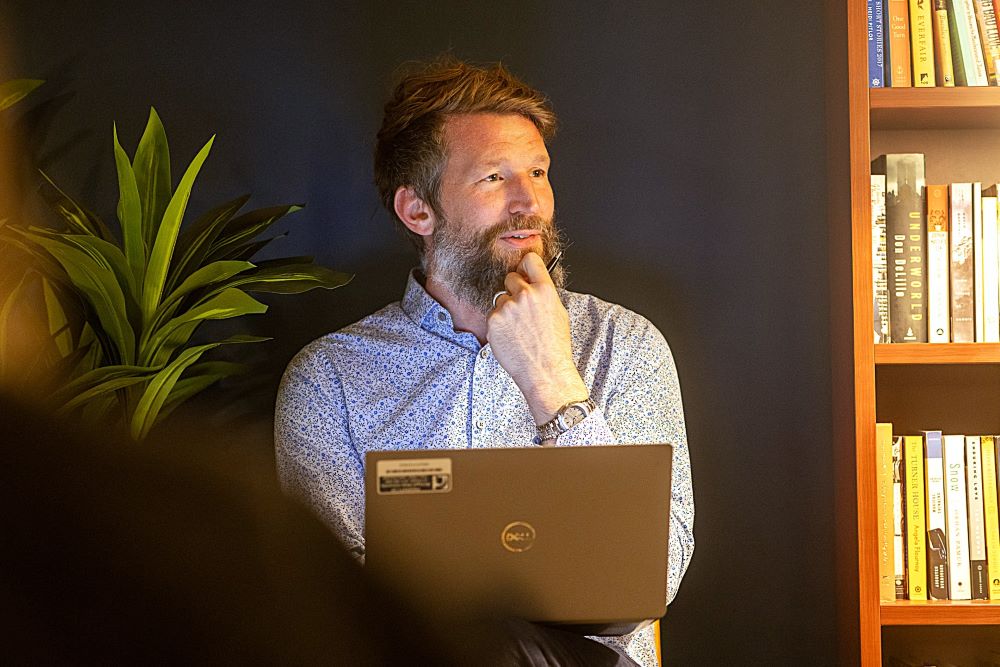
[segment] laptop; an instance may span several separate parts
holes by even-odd
[[[506,615],[593,635],[620,635],[641,627],[665,615],[672,446],[664,444],[649,445],[392,451],[368,451],[366,458],[366,568],[404,593],[443,613]]]

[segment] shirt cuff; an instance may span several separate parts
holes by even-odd
[[[563,433],[556,437],[556,446],[562,446],[613,445],[618,444],[606,420],[602,409],[598,407],[586,417],[586,418]]]

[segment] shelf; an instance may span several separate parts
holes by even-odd
[[[935,88],[874,88],[869,90],[870,122],[872,130],[940,129],[1000,129],[1000,87],[939,87]]]
[[[898,600],[894,602],[883,602],[880,606],[880,621],[882,626],[919,625],[989,625],[1000,624],[1000,601],[916,601]]]
[[[1000,343],[901,343],[897,344],[875,344],[875,365],[906,364],[1000,364]]]

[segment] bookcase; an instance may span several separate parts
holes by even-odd
[[[939,659],[956,664],[975,664],[969,647],[1000,642],[1000,601],[881,602],[879,598],[875,436],[875,421],[892,422],[897,433],[936,428],[959,433],[1000,433],[1000,344],[874,344],[871,257],[870,160],[883,153],[921,152],[926,155],[926,183],[947,183],[962,181],[1000,182],[1000,87],[868,89],[866,0],[829,0],[825,6],[826,27],[828,222],[830,226],[831,326],[833,389],[833,424],[837,538],[839,663],[879,666],[890,652],[908,651],[918,658],[931,649]]]

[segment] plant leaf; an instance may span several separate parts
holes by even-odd
[[[170,270],[169,286],[171,290],[182,280],[186,278],[203,263],[210,247],[224,227],[249,199],[251,195],[244,195],[221,205],[202,215],[180,234],[175,252],[178,258]]]
[[[137,281],[141,278],[145,269],[146,249],[143,242],[142,211],[136,177],[128,157],[119,143],[116,126],[114,132],[114,150],[120,194],[118,209],[118,216],[121,224],[123,243],[128,264]]]
[[[44,80],[30,79],[16,79],[0,83],[0,111],[9,108],[21,100],[39,86],[44,83]]]
[[[142,292],[142,312],[144,325],[150,322],[160,303],[179,230],[195,180],[210,151],[215,138],[214,134],[188,166],[164,213],[147,266]]]
[[[81,406],[91,402],[103,395],[141,383],[148,379],[146,375],[133,375],[114,378],[95,385],[75,396],[60,407],[57,412],[60,414],[66,414]]]
[[[138,146],[133,164],[142,209],[142,236],[144,248],[152,248],[156,233],[171,196],[170,160],[167,139],[162,123],[155,109],[151,107],[147,124]]]
[[[164,301],[161,309],[180,302],[183,297],[196,290],[225,280],[246,271],[256,268],[253,263],[242,261],[219,261],[203,266],[192,274],[175,290]]]
[[[114,241],[114,236],[110,230],[98,216],[83,207],[57,186],[53,180],[43,171],[38,170],[45,181],[39,191],[48,204],[64,219],[72,232],[80,234],[90,234],[101,238],[107,241]]]
[[[353,275],[335,271],[322,266],[309,263],[291,264],[283,264],[272,259],[268,264],[239,275],[216,288],[216,291],[232,287],[239,287],[246,291],[290,294],[304,292],[316,288],[333,289],[347,284],[353,279]]]
[[[205,261],[212,261],[224,259],[234,259],[233,251],[251,241],[267,229],[278,220],[286,215],[302,210],[303,206],[299,205],[284,205],[250,211],[229,221],[209,250]]]
[[[267,306],[254,299],[240,290],[235,288],[224,290],[220,293],[204,300],[194,307],[169,321],[149,336],[148,341],[140,344],[140,362],[149,365],[162,362],[180,346],[187,342],[197,326],[204,320],[226,319],[239,316],[266,312]]]
[[[28,276],[22,275],[16,286],[9,292],[5,301],[0,306],[0,377],[5,377],[9,372],[9,361],[12,355],[7,349],[13,325],[13,312],[21,297]]]
[[[230,362],[217,361],[215,362],[200,362],[189,367],[187,376],[178,380],[158,416],[156,421],[157,425],[164,420],[178,407],[185,401],[226,377],[246,371],[246,365]]]
[[[147,386],[140,399],[130,420],[130,433],[135,440],[142,440],[148,435],[149,431],[156,422],[160,411],[168,399],[183,371],[196,362],[204,353],[221,345],[234,343],[257,342],[261,338],[246,336],[235,336],[223,341],[196,346],[186,349],[172,362],[156,374]]]
[[[69,321],[63,308],[49,281],[43,275],[42,280],[43,293],[47,314],[49,332],[61,357],[65,358],[71,354],[73,350],[72,335],[69,329]]]

